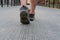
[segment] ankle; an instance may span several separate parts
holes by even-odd
[[[23,6],[27,6],[25,5],[21,5],[21,7]]]
[[[30,14],[35,14],[35,11],[31,10],[30,9]]]

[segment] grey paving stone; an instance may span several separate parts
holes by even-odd
[[[60,10],[58,9],[49,8],[38,6],[36,8],[35,20],[28,25],[24,25],[20,23],[19,10],[20,6],[16,6],[14,7],[10,7],[0,8],[0,40],[60,40]]]

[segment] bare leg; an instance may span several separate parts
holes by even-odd
[[[26,4],[27,0],[21,0],[21,6],[24,6],[22,5],[26,6]]]
[[[35,14],[35,10],[37,2],[37,0],[29,0],[31,1],[31,5],[30,14]]]

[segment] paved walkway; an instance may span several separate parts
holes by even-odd
[[[7,7],[3,8],[0,7],[0,40],[60,40],[60,10],[58,9],[49,8],[38,6],[37,6],[36,10],[35,21],[31,22],[32,23],[28,25],[24,25],[20,23],[19,14],[19,8],[21,7],[18,6],[16,7],[9,7],[5,8]]]

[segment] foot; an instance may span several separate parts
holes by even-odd
[[[35,12],[34,12],[29,9],[29,15],[30,21],[34,21],[35,17]]]
[[[23,24],[29,24],[30,22],[29,18],[28,9],[26,6],[22,6],[20,9],[20,22]]]
[[[34,21],[35,17],[34,18],[35,14],[29,14],[30,21]]]

